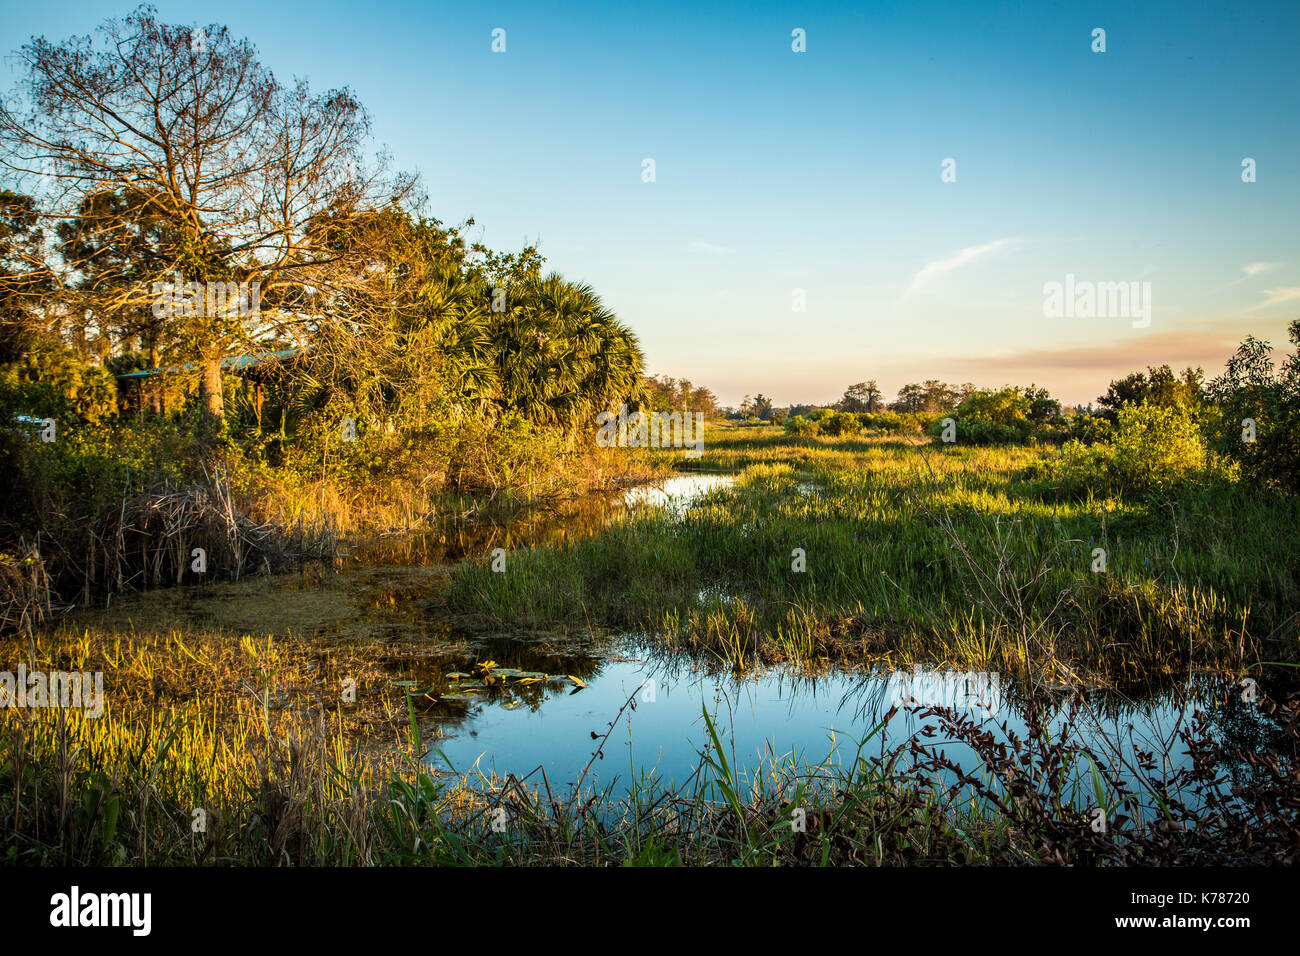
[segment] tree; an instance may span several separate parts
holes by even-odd
[[[940,412],[950,409],[956,404],[958,395],[957,391],[945,383],[935,380],[927,380],[922,387],[924,392],[923,409],[928,412]]]
[[[1058,422],[1062,420],[1062,412],[1060,402],[1052,397],[1046,387],[1038,387],[1031,385],[1020,390],[1029,403],[1027,418],[1036,425]]]
[[[1106,394],[1098,398],[1098,403],[1105,409],[1103,413],[1113,421],[1119,409],[1127,404],[1140,404],[1149,403],[1164,407],[1176,405],[1198,406],[1202,400],[1204,369],[1185,368],[1180,377],[1176,376],[1168,364],[1158,367],[1148,367],[1147,372],[1135,372],[1111,382]]]
[[[501,388],[499,401],[503,408],[511,408],[540,423],[570,427],[593,418],[600,411],[639,396],[642,387],[643,356],[635,335],[618,321],[589,286],[570,282],[554,274],[527,283],[517,291],[509,310],[500,314],[490,313],[497,371]]]
[[[924,409],[926,398],[925,391],[920,384],[906,384],[899,390],[897,400],[890,406],[891,410],[908,413],[915,413]]]
[[[882,406],[882,395],[875,380],[849,386],[837,406],[840,410],[854,412],[873,412],[879,410]]]
[[[745,396],[740,409],[743,417],[756,417],[763,420],[771,419],[773,405],[772,399],[759,393],[753,397]]]
[[[33,198],[4,189],[0,191],[0,364],[16,360],[39,334],[37,314],[39,303],[52,289],[52,277],[45,261],[45,238]]]
[[[208,414],[222,419],[221,361],[230,351],[273,338],[307,344],[313,331],[333,319],[332,307],[348,299],[345,322],[362,327],[384,304],[365,305],[367,245],[337,239],[362,216],[412,197],[416,181],[410,176],[383,177],[383,162],[366,172],[362,153],[370,131],[367,113],[347,88],[314,95],[303,80],[285,88],[260,62],[252,44],[215,25],[200,29],[160,23],[153,8],[142,6],[121,20],[108,20],[99,30],[99,43],[83,36],[56,44],[35,38],[15,56],[25,77],[21,96],[0,104],[0,162],[28,177],[44,174],[45,185],[35,194],[42,215],[81,223],[59,248],[65,279],[92,265],[96,283],[69,291],[69,299],[101,320],[157,306],[160,286],[178,276],[188,292],[178,313],[164,313],[168,332],[202,371],[200,389]],[[103,250],[104,243],[78,244],[101,225],[107,236],[150,234],[156,255],[146,263],[79,258]],[[213,282],[261,291],[256,308],[211,307]]]
[[[168,344],[168,319],[156,314],[156,309],[129,300],[118,306],[104,300],[106,295],[139,286],[167,264],[167,250],[178,243],[174,224],[155,214],[154,198],[133,187],[117,191],[103,190],[85,195],[74,217],[57,225],[61,257],[79,264],[77,273],[65,290],[68,299],[83,297],[87,308],[72,308],[72,315],[98,314],[100,359],[106,359],[114,337],[133,341],[136,347],[148,353],[148,368],[157,370]],[[163,410],[162,391],[154,381],[148,398],[155,414]],[[77,326],[77,337],[84,350],[87,330],[84,324]]]
[[[718,408],[716,395],[709,389],[703,386],[697,387],[688,380],[656,375],[645,378],[647,394],[646,402],[650,411],[684,410],[703,413],[709,418],[717,414]]]
[[[1228,362],[1224,373],[1209,383],[1205,395],[1221,409],[1214,435],[1219,450],[1240,464],[1244,474],[1251,478],[1294,493],[1300,490],[1300,320],[1293,320],[1288,326],[1288,336],[1296,351],[1287,357],[1280,369],[1275,369],[1269,342],[1248,336]]]

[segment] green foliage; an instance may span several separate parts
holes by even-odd
[[[998,445],[1034,441],[1061,442],[1069,436],[1068,426],[1061,414],[1059,402],[1051,398],[1045,389],[1028,386],[991,390],[975,391],[962,400],[951,416],[956,424],[957,442],[978,445]],[[934,416],[926,429],[931,436],[939,437],[943,431],[942,416]]]
[[[1242,467],[1242,473],[1252,479],[1292,493],[1300,491],[1300,319],[1289,324],[1288,336],[1296,351],[1287,357],[1280,369],[1275,370],[1269,343],[1249,336],[1229,361],[1225,373],[1210,383],[1206,392],[1218,406],[1220,415],[1209,426],[1214,447]],[[1248,440],[1248,419],[1254,423],[1254,441]]]
[[[1176,491],[1197,479],[1212,481],[1228,477],[1230,473],[1209,453],[1202,433],[1198,412],[1184,405],[1125,404],[1119,408],[1111,440],[1086,444],[1076,439],[1066,443],[1058,460],[1045,467],[1045,473],[1059,482],[1066,493],[1076,496]]]
[[[61,423],[104,421],[114,416],[117,409],[117,390],[115,376],[102,366],[85,362],[70,348],[55,346],[28,351],[17,361],[0,368],[0,409],[10,423],[18,414],[36,418],[52,418]]]
[[[881,411],[872,413],[863,413],[859,416],[863,427],[875,430],[883,434],[895,434],[907,430],[912,417],[892,411]]]
[[[1119,409],[1128,404],[1152,404],[1160,406],[1182,405],[1192,408],[1200,407],[1204,394],[1202,369],[1186,368],[1180,376],[1175,375],[1170,366],[1166,364],[1158,367],[1148,367],[1147,373],[1137,372],[1111,382],[1107,393],[1097,399],[1105,410],[1102,414],[1114,421]]]
[[[1206,467],[1206,448],[1194,413],[1184,405],[1125,405],[1118,412],[1118,420],[1113,439],[1111,463],[1120,481],[1127,487],[1163,488],[1183,482]]]
[[[1089,444],[1110,439],[1112,432],[1112,424],[1109,418],[1099,415],[1083,413],[1074,416],[1068,420],[1069,437],[1082,443]]]
[[[0,430],[0,454],[8,463],[6,492],[0,504],[0,540],[34,539],[38,533],[46,540],[53,576],[74,571],[86,554],[100,518],[115,513],[127,496],[166,482],[178,483],[188,476],[183,462],[196,460],[195,421],[161,420],[142,426],[132,422],[57,425],[55,441],[47,442],[15,430]]]
[[[855,435],[861,432],[863,426],[858,416],[851,412],[827,410],[825,415],[819,415],[819,422],[822,434],[835,437]]]
[[[819,422],[801,415],[797,415],[787,418],[784,422],[784,429],[786,433],[798,436],[814,436],[820,433],[821,427]]]

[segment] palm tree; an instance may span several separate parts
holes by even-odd
[[[596,412],[637,396],[641,385],[644,359],[634,334],[618,321],[589,286],[568,281],[556,273],[527,282],[512,295],[507,312],[491,315],[501,407],[515,409],[536,422],[571,429],[594,418]]]

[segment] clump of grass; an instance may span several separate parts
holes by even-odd
[[[0,553],[0,633],[12,630],[29,635],[52,618],[55,610],[52,597],[52,590],[48,572],[38,544],[20,541],[16,554]]]

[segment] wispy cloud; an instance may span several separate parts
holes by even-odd
[[[1210,294],[1216,294],[1254,278],[1272,269],[1278,268],[1281,264],[1269,262],[1253,262],[1241,267],[1242,276],[1210,290]]]
[[[1016,244],[1020,240],[1013,238],[1003,238],[983,245],[967,247],[952,256],[928,263],[916,273],[904,294],[904,299],[922,291],[941,276],[993,253]]]
[[[695,251],[713,255],[719,255],[728,253],[732,251],[729,247],[715,244],[700,240],[694,240],[689,244],[691,249]]]
[[[1247,312],[1254,311],[1272,306],[1281,303],[1300,300],[1300,285],[1263,290],[1263,294],[1267,297],[1264,301],[1248,308]]]
[[[1242,270],[1248,278],[1252,278],[1270,269],[1275,268],[1279,265],[1278,263],[1260,262],[1255,262],[1243,266]]]

